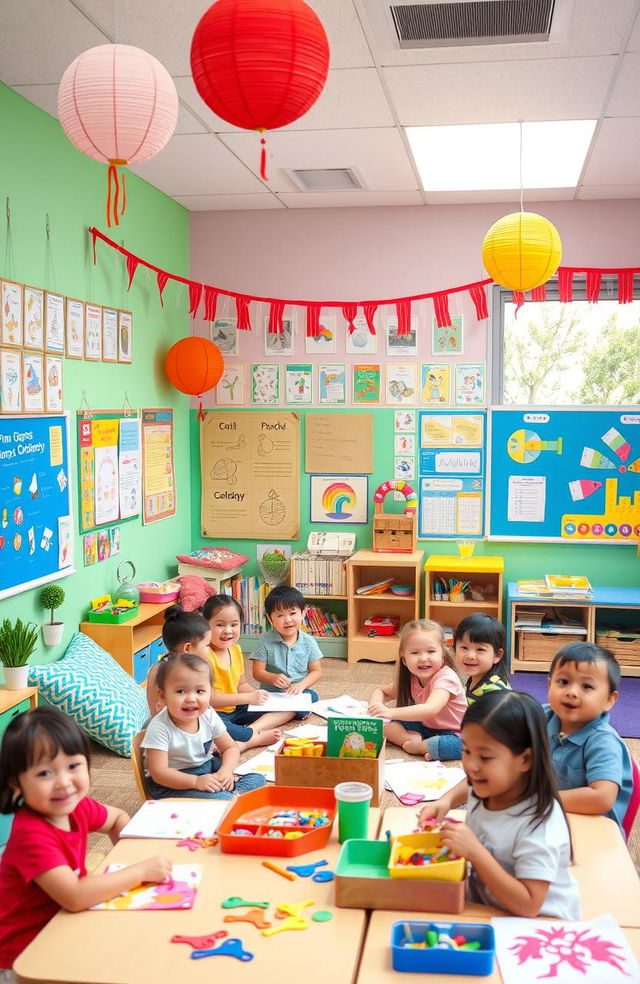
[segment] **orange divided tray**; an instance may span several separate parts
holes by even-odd
[[[294,857],[323,848],[328,842],[336,810],[336,802],[333,789],[308,787],[267,786],[240,795],[222,820],[217,831],[222,852],[272,856]],[[326,814],[328,822],[318,826],[301,824],[297,818],[298,822],[288,823],[275,815],[293,811]],[[282,837],[267,835],[274,832],[282,833]],[[237,831],[251,831],[244,834]],[[286,837],[293,833],[296,837]]]

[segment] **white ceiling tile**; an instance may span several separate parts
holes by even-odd
[[[640,14],[637,15],[634,27],[631,33],[627,48],[628,51],[640,51]]]
[[[123,0],[79,0],[73,0],[73,5],[86,14],[87,18],[91,20],[100,30],[104,31],[110,41],[114,39],[116,35],[116,26],[117,16],[121,8],[124,9],[124,4]]]
[[[306,0],[320,19],[327,34],[330,48],[330,65],[331,69],[370,66],[374,63],[359,17],[352,0]]]
[[[621,119],[605,119],[595,137],[595,144],[583,178],[583,185],[634,185],[640,183],[640,117]]]
[[[180,101],[178,111],[178,119],[174,135],[203,133],[207,133],[208,131],[205,125]]]
[[[223,211],[277,209],[285,208],[282,202],[274,195],[267,193],[261,194],[215,195],[180,195],[174,196],[177,201],[190,211]]]
[[[393,126],[394,120],[376,68],[330,70],[326,86],[313,107],[298,120],[288,126],[288,130],[307,130]]]
[[[147,162],[132,166],[131,170],[170,196],[225,194],[262,192],[263,184],[211,134],[174,136],[166,147],[154,158]]]
[[[268,134],[267,140],[269,187],[275,192],[293,192],[292,183],[282,169],[352,167],[368,191],[418,190],[418,183],[400,134],[393,128],[377,129],[304,131],[274,131]],[[257,135],[241,132],[224,134],[220,138],[257,174],[259,166],[259,141]]]
[[[214,114],[204,102],[197,91],[191,74],[182,76],[174,76],[174,82],[181,102],[185,104],[195,116],[199,118],[211,132],[241,132],[240,128],[235,127]]]
[[[621,117],[640,116],[640,52],[626,54],[623,58],[612,94],[606,107],[606,117]]]
[[[583,185],[579,191],[578,198],[582,200],[634,199],[640,198],[640,184],[633,185],[620,185],[616,186],[600,185]]]
[[[546,60],[533,62],[420,66],[404,68],[386,68],[383,72],[391,99],[401,124],[405,126],[516,121],[523,118],[527,120],[580,119],[597,118],[601,112],[615,63],[614,58],[585,58],[566,60]]]
[[[356,192],[296,193],[283,193],[278,196],[288,208],[331,208],[377,206],[400,206],[419,205],[423,204],[420,192],[416,191],[374,192],[362,191]]]
[[[511,211],[519,210],[520,192],[516,190],[493,190],[491,191],[459,191],[425,192],[426,204],[431,205],[460,204],[495,203],[515,204],[519,207]],[[529,201],[570,201],[574,199],[576,194],[576,188],[552,189],[547,188],[543,189],[527,189],[525,193],[525,210]]]
[[[190,53],[192,36],[199,20],[211,5],[211,0],[156,0],[144,2],[137,0],[127,0],[119,3],[115,0],[118,5],[118,42],[141,47],[159,59],[171,75],[186,75],[190,73]]]
[[[0,27],[2,41],[1,80],[10,86],[43,83],[58,83],[67,66],[83,51],[93,46],[109,43],[109,39],[95,27],[68,0],[47,0],[46,4],[38,0],[20,0],[16,2],[3,3]]]

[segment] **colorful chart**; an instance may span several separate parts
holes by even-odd
[[[516,431],[509,437],[507,447],[509,456],[515,461],[521,464],[528,464],[536,460],[542,451],[555,451],[558,455],[562,455],[562,437],[555,440],[541,440],[540,436],[534,431],[523,429]]]
[[[354,508],[357,502],[356,494],[352,486],[345,482],[335,482],[327,487],[322,496],[322,507],[326,511],[327,517],[332,519],[343,520],[351,517]]]

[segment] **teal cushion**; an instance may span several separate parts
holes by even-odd
[[[129,757],[131,753],[131,742],[136,733],[142,729],[148,717],[148,711],[145,690],[139,686],[135,682],[104,649],[83,633],[75,632],[63,657],[58,662],[29,666],[29,684],[38,687],[42,698],[71,717],[95,740],[120,755]]]

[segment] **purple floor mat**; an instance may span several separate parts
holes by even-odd
[[[624,738],[640,738],[640,678],[622,676],[620,683],[619,697],[610,714],[610,722],[613,728]],[[533,672],[518,672],[510,676],[512,688],[518,691],[526,692],[543,703],[547,703],[547,690],[548,678],[546,674]]]

